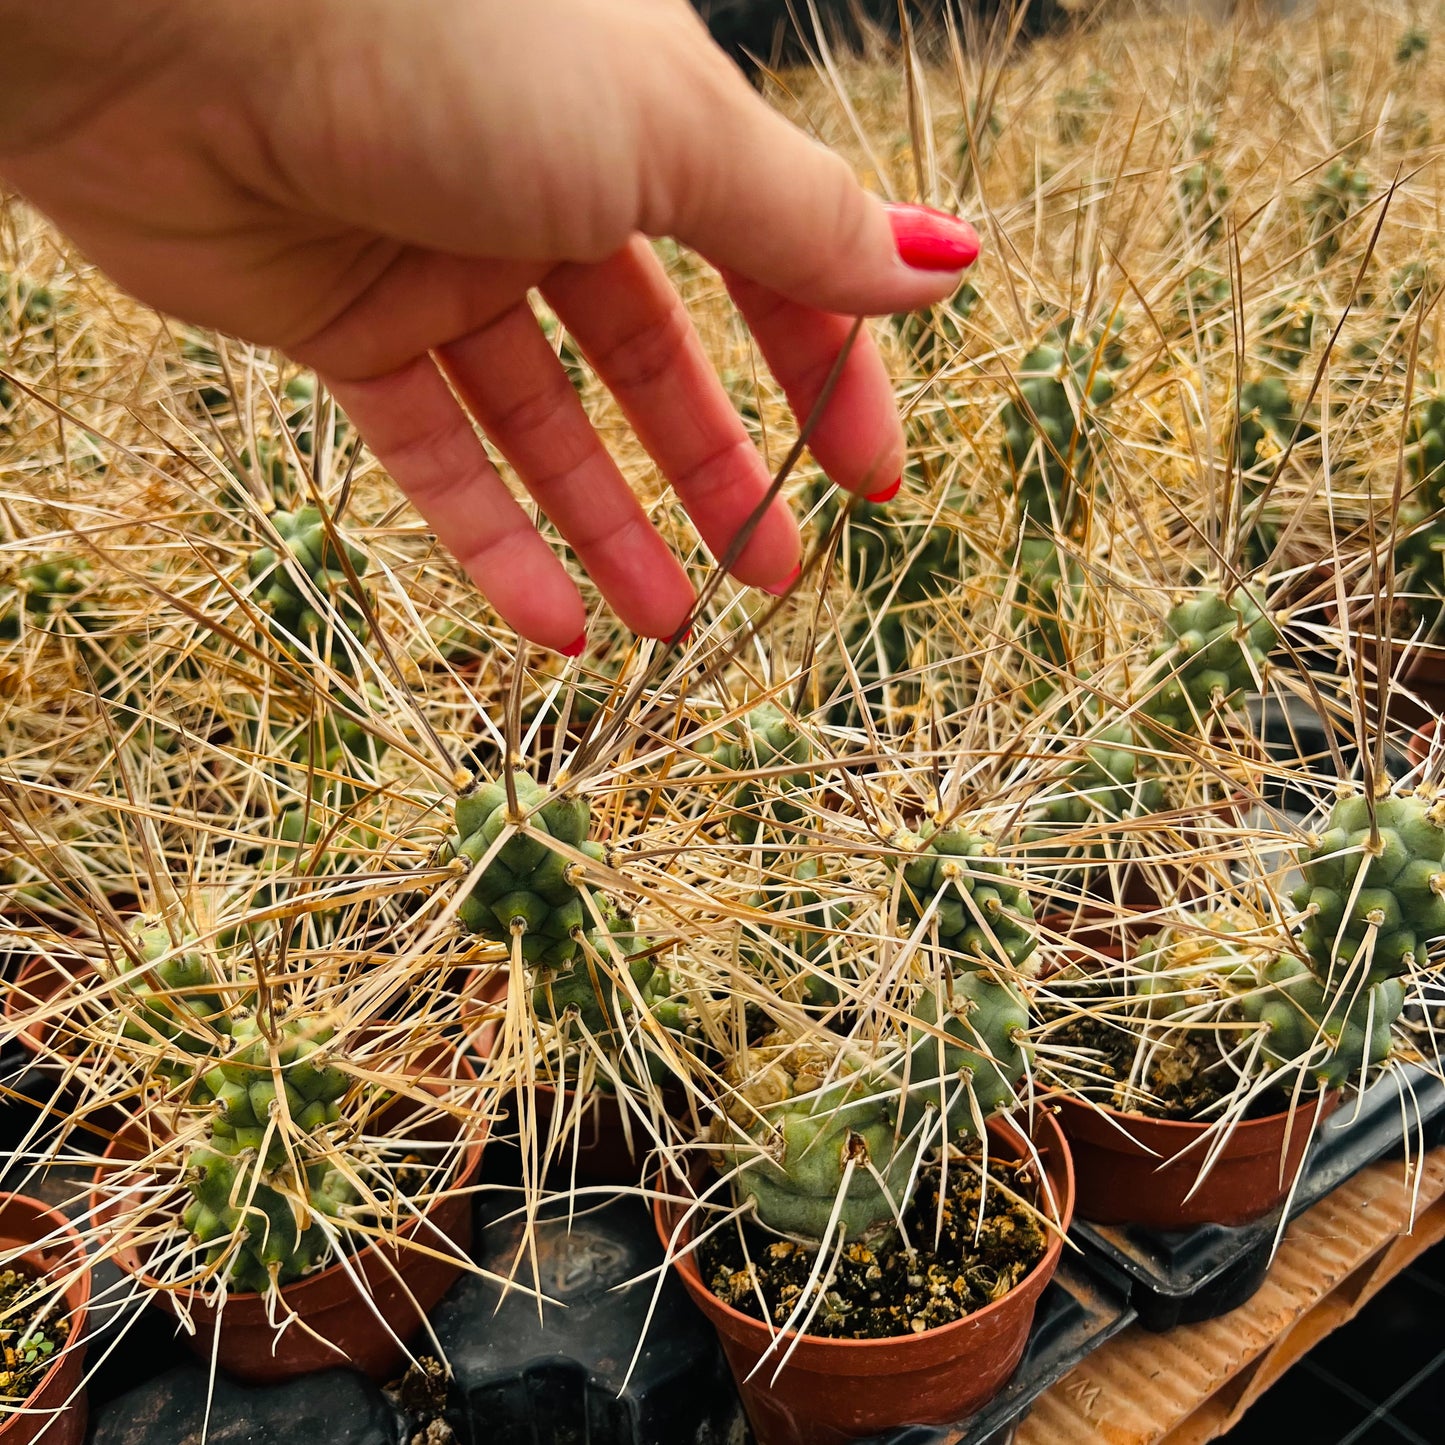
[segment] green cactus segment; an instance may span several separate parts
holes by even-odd
[[[338,1219],[359,1196],[342,1172],[321,1160],[306,1165],[301,1188],[292,1168],[263,1169],[253,1151],[236,1141],[217,1137],[211,1144],[194,1149],[189,1156],[187,1182],[192,1199],[183,1216],[183,1224],[198,1244],[208,1246],[207,1263],[219,1267],[231,1256],[227,1285],[233,1291],[264,1293],[273,1285],[284,1285],[303,1277],[324,1263],[331,1251],[326,1231],[315,1215]]]
[[[164,1042],[193,1055],[208,1053],[216,1046],[216,1035],[230,1035],[233,1025],[222,995],[215,990],[217,979],[204,953],[188,944],[176,952],[169,932],[161,923],[142,919],[131,929],[141,959],[139,966],[125,961],[126,973],[116,982],[116,998],[124,1013],[123,1035],[132,1041],[153,1044]],[[181,1073],[179,1060],[167,1059],[164,1072]]]
[[[752,1198],[759,1224],[778,1233],[820,1242],[836,1209],[838,1226],[850,1240],[891,1231],[904,1206],[912,1154],[897,1149],[897,1133],[890,1100],[871,1097],[868,1083],[850,1077],[828,1087],[802,1094],[800,1084],[812,1078],[775,1067],[768,1075],[786,1080],[786,1097],[764,1106],[749,1132],[762,1157],[737,1175],[733,1191],[740,1202]]]
[[[1031,1054],[1026,1038],[1031,1013],[1025,996],[1011,985],[974,972],[954,979],[944,1006],[943,1039],[929,1029],[939,1025],[939,998],[932,990],[924,991],[912,1013],[918,1024],[910,1030],[906,1093],[902,1116],[903,1128],[910,1134],[923,1122],[924,1143],[936,1142],[940,1125],[925,1121],[926,1113],[944,1121],[942,1128],[951,1140],[978,1133],[980,1121],[1019,1102],[1019,1088],[1026,1075]]]
[[[1367,173],[1339,158],[1332,163],[1311,190],[1305,202],[1305,209],[1310,221],[1310,233],[1316,259],[1323,266],[1336,256],[1341,246],[1341,229],[1353,214],[1365,205],[1370,196],[1370,185]]]
[[[766,702],[750,711],[740,723],[722,736],[712,754],[718,769],[732,774],[797,766],[800,771],[746,779],[737,786],[732,799],[737,810],[728,819],[729,831],[741,842],[753,842],[764,823],[792,824],[804,817],[804,810],[790,799],[807,787],[810,780],[806,767],[814,755],[810,740],[776,707]]]
[[[233,1051],[205,1075],[205,1083],[216,1102],[216,1114],[212,1122],[212,1138],[232,1140],[241,1148],[261,1149],[273,1113],[283,1109],[293,1128],[310,1134],[339,1119],[339,1101],[349,1085],[348,1075],[335,1065],[329,1046],[334,1038],[334,1025],[312,1015],[284,1021],[275,1030],[274,1042],[263,1033],[253,1016],[239,1019],[232,1030]],[[281,1125],[270,1128],[271,1140],[267,1150],[268,1167],[277,1167],[286,1157]]]
[[[1336,804],[1318,841],[1302,849],[1299,860],[1304,882],[1291,894],[1295,905],[1307,913],[1300,938],[1318,976],[1335,984],[1358,984],[1357,963],[1368,959],[1364,980],[1369,985],[1425,965],[1427,942],[1445,934],[1445,816],[1439,801],[1418,791],[1382,797],[1374,803],[1379,842],[1372,846],[1368,801],[1362,796],[1347,797]]]
[[[1304,1067],[1327,1088],[1338,1088],[1360,1078],[1369,1066],[1383,1062],[1391,1053],[1393,1025],[1403,1009],[1406,985],[1398,978],[1387,978],[1363,988],[1332,987],[1322,982],[1302,961],[1284,954],[1263,969],[1260,988],[1245,995],[1241,1006],[1248,1021],[1265,1026],[1264,1053],[1277,1067]]]
[[[458,909],[458,919],[469,932],[500,942],[519,936],[524,961],[555,966],[573,963],[582,953],[580,937],[594,926],[578,885],[578,866],[572,857],[549,845],[553,841],[596,861],[605,856],[602,847],[587,840],[591,809],[582,798],[552,798],[527,774],[518,770],[512,776],[518,807],[527,819],[528,832],[515,831],[493,852],[494,846],[510,826],[506,789],[501,782],[485,785],[459,797],[456,806],[457,831],[443,850],[443,858],[458,857],[474,865],[490,854],[490,860]]]
[[[1021,651],[1042,666],[1037,677],[1026,687],[1026,695],[1037,704],[1056,690],[1059,670],[1068,670],[1076,663],[1065,626],[1078,610],[1084,591],[1084,571],[1077,559],[1062,552],[1052,539],[1025,537],[1019,545],[1018,564],[1014,570],[1015,590],[1011,620]]]
[[[1445,505],[1445,395],[1436,395],[1429,398],[1417,408],[1410,422],[1409,441],[1406,457],[1409,474],[1416,484],[1415,503],[1434,512]]]
[[[1273,622],[1254,599],[1241,588],[1228,600],[1213,591],[1201,591],[1173,608],[1165,620],[1164,640],[1154,651],[1152,659],[1160,668],[1164,678],[1140,709],[1149,719],[1181,734],[1195,732],[1214,710],[1232,706],[1244,692],[1254,689],[1279,635]]]
[[[1065,791],[1045,802],[1033,815],[1021,836],[1036,856],[1101,856],[1107,843],[1066,841],[1059,836],[1100,823],[1146,816],[1161,811],[1167,804],[1166,788],[1132,724],[1121,722],[1100,730],[1085,746],[1083,758],[1073,765],[1062,780]]]
[[[1295,432],[1297,421],[1293,399],[1287,382],[1281,377],[1268,377],[1247,382],[1240,391],[1240,419],[1237,444],[1240,468],[1245,472],[1253,471],[1264,458],[1263,445],[1267,436],[1271,439],[1274,455],[1281,453]]]
[[[1260,348],[1280,366],[1290,371],[1296,370],[1310,351],[1317,321],[1316,313],[1311,303],[1300,296],[1267,309],[1261,318]],[[1284,384],[1279,378],[1269,378],[1264,381],[1249,384],[1258,387],[1268,387],[1273,383]]]
[[[1395,567],[1396,571],[1395,600],[1404,604],[1413,620],[1424,625],[1424,642],[1438,643],[1445,618],[1445,515],[1408,505],[1401,508],[1396,521]]]
[[[86,613],[82,600],[93,581],[91,565],[82,558],[56,556],[31,563],[21,569],[13,585],[0,587],[0,640],[16,640],[25,626],[44,627],[47,617],[64,612],[85,625]]]
[[[365,553],[344,539],[335,538],[317,507],[305,506],[294,512],[278,511],[270,518],[285,547],[284,557],[268,545],[256,550],[249,562],[249,576],[258,584],[256,596],[269,613],[273,634],[286,646],[301,643],[312,649],[324,645],[329,630],[340,627],[363,643],[369,632],[363,606],[364,596],[356,593],[337,549],[338,539],[357,578],[363,576],[368,564]],[[327,658],[334,666],[345,667],[350,662],[343,648],[331,645]],[[302,582],[292,569],[300,570],[309,586]]]
[[[898,842],[910,855],[903,864],[898,912],[900,925],[912,929],[928,914],[941,946],[961,956],[966,965],[1020,966],[1038,946],[1032,904],[1025,890],[996,855],[991,841],[952,825],[919,835],[904,832]]]
[[[1036,347],[1024,357],[1017,376],[1018,396],[1007,403],[1002,416],[1004,431],[1003,454],[1012,469],[1021,520],[1026,525],[1068,528],[1077,509],[1078,489],[1092,465],[1092,439],[1096,424],[1094,413],[1111,399],[1117,386],[1112,372],[1123,361],[1114,343],[1103,344],[1102,332],[1093,346],[1057,340]]]

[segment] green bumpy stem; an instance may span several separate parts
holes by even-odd
[[[1392,1044],[1391,1028],[1403,1009],[1406,988],[1399,978],[1387,978],[1366,987],[1332,986],[1323,983],[1301,960],[1283,954],[1261,971],[1260,986],[1242,998],[1242,1013],[1250,1022],[1265,1026],[1264,1054],[1280,1068],[1303,1067],[1326,1088],[1340,1088],[1389,1056]]]
[[[917,834],[903,832],[897,841],[910,854],[903,863],[898,910],[900,923],[911,930],[929,910],[941,946],[976,964],[989,962],[1018,967],[1033,953],[1037,945],[1032,901],[996,855],[991,841],[952,825]]]
[[[1304,882],[1291,894],[1295,906],[1307,912],[1300,938],[1316,976],[1332,982],[1341,978],[1357,984],[1362,966],[1365,985],[1409,973],[1425,963],[1427,942],[1445,934],[1445,810],[1434,796],[1418,789],[1379,798],[1374,806],[1379,839],[1372,843],[1369,801],[1361,795],[1344,798],[1331,810],[1324,833],[1298,855]]]
[[[867,1080],[847,1077],[834,1085],[762,1107],[760,1118],[749,1131],[762,1159],[739,1172],[733,1190],[738,1201],[753,1200],[758,1221],[772,1231],[816,1243],[823,1239],[836,1207],[837,1225],[850,1240],[890,1232],[904,1205],[912,1155],[897,1150],[897,1135],[890,1102],[870,1096]]]
[[[1027,1038],[1030,1016],[1028,1001],[1020,991],[1007,982],[993,980],[981,973],[964,973],[950,982],[943,1004],[942,1039],[938,1036],[940,996],[926,989],[912,1012],[917,1023],[910,1028],[906,1069],[907,1086],[902,1113],[903,1130],[910,1135],[922,1124],[924,1142],[937,1142],[940,1130],[949,1141],[977,1135],[985,1119],[1016,1104],[1032,1053]]]
[[[231,1034],[232,1020],[222,995],[214,990],[217,980],[207,958],[198,946],[187,946],[174,953],[170,931],[153,919],[139,919],[131,931],[148,974],[130,965],[116,986],[117,997],[124,1009],[123,1035],[134,1042],[154,1044],[164,1041],[188,1055],[206,1054],[214,1047],[215,1036]],[[179,1057],[162,1060],[161,1072],[170,1078],[180,1078],[193,1071]]]
[[[514,832],[496,851],[458,909],[458,919],[469,932],[499,942],[518,936],[523,957],[528,963],[568,966],[582,954],[580,939],[592,925],[578,885],[577,866],[571,858],[548,844],[550,839],[599,862],[605,855],[601,845],[587,841],[591,809],[578,797],[546,799],[546,793],[526,772],[516,771],[513,780],[519,810],[529,815],[529,833]],[[456,806],[457,831],[443,849],[443,858],[460,857],[475,865],[485,858],[510,824],[506,790],[501,782],[481,786],[459,797]]]
[[[1231,707],[1244,692],[1252,688],[1279,636],[1274,624],[1257,602],[1241,589],[1228,600],[1214,591],[1202,590],[1174,607],[1165,620],[1165,640],[1155,648],[1151,658],[1163,679],[1140,708],[1147,718],[1178,733],[1196,732],[1214,709]]]
[[[294,512],[278,511],[270,518],[286,549],[286,560],[268,545],[258,549],[247,564],[250,577],[258,584],[256,596],[269,612],[272,634],[284,645],[293,647],[300,642],[313,650],[324,639],[329,625],[342,628],[362,643],[370,632],[363,609],[364,593],[357,595],[319,509],[307,505]],[[363,576],[368,565],[365,553],[343,538],[338,538],[356,578]],[[331,644],[326,659],[337,668],[349,668],[350,661],[344,648]],[[287,565],[287,561],[307,576],[312,588],[304,588]],[[331,604],[324,617],[312,592]]]
[[[733,799],[736,810],[728,819],[728,830],[741,842],[753,842],[766,823],[786,825],[800,821],[805,811],[789,798],[808,785],[809,777],[803,767],[813,760],[813,750],[809,739],[776,707],[766,702],[751,710],[737,727],[722,737],[712,754],[719,769],[729,773],[797,766],[801,771],[764,778],[747,779],[738,784]]]

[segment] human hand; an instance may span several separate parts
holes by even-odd
[[[798,418],[810,415],[857,315],[907,310],[945,297],[978,250],[967,224],[917,207],[887,208],[860,188],[847,166],[768,109],[714,45],[684,0],[221,0],[202,6],[183,0],[0,0],[0,172],[123,286],[160,309],[286,352],[316,370],[376,454],[507,623],[527,638],[573,656],[584,650],[585,609],[574,583],[489,461],[471,419],[505,457],[626,625],[642,635],[674,637],[695,601],[689,581],[601,444],[527,303],[538,288],[624,411],[714,555],[724,557],[771,482],[646,238],[670,234],[717,266]],[[808,444],[835,483],[879,500],[895,492],[905,450],[889,379],[865,333],[849,351]],[[777,500],[762,514],[730,567],[738,580],[780,592],[796,577],[801,543],[792,514]]]

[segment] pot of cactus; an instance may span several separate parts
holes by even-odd
[[[6,1346],[0,1369],[0,1441],[5,1445],[26,1445],[41,1439],[48,1445],[81,1445],[86,1433],[87,1414],[84,1387],[85,1330],[91,1285],[91,1269],[80,1235],[62,1214],[37,1201],[19,1194],[0,1194],[0,1315],[5,1321]]]
[[[509,976],[524,981],[530,1049],[514,1094],[520,1136],[529,1142],[525,1171],[567,1179],[574,1185],[637,1184],[653,1137],[666,1128],[667,1110],[663,1090],[674,1054],[663,1035],[686,1033],[692,1017],[666,960],[668,947],[643,935],[619,906],[587,887],[583,873],[603,858],[603,845],[589,840],[591,813],[586,799],[548,791],[525,771],[513,768],[503,780],[471,786],[457,798],[454,829],[440,855],[468,877],[456,916],[468,934],[511,950]],[[482,1025],[495,1035],[496,1021]]]
[[[1239,1225],[1267,1216],[1288,1200],[1314,1132],[1347,1089],[1362,1087],[1370,1069],[1388,1060],[1410,980],[1425,968],[1426,943],[1445,932],[1445,820],[1434,792],[1419,788],[1374,798],[1354,794],[1335,803],[1320,834],[1310,837],[1297,856],[1303,880],[1291,896],[1302,918],[1296,938],[1258,918],[1234,912],[1200,914],[1134,945],[1120,964],[1096,969],[1074,967],[1050,979],[1038,1046],[1056,1061],[1076,1049],[1056,1106],[1075,1153],[1082,1218],[1171,1230],[1204,1223]]]
[[[269,1019],[255,1009],[216,1007],[221,995],[193,988],[182,994],[150,993],[142,1005],[151,1034],[169,1035],[173,1048],[165,1074],[180,1109],[144,1111],[112,1140],[96,1173],[90,1204],[118,1266],[186,1324],[188,1347],[244,1382],[271,1383],[347,1363],[380,1381],[391,1377],[406,1361],[405,1342],[466,1266],[472,1231],[470,1187],[479,1173],[489,1113],[478,1093],[477,1073],[460,1049],[443,1041],[417,1042],[403,1025],[340,1026],[333,1018],[303,1008]]]
[[[690,1296],[716,1327],[759,1445],[832,1445],[906,1424],[949,1425],[972,1415],[1005,1384],[1023,1354],[1039,1296],[1055,1271],[1073,1206],[1073,1179],[1066,1143],[1048,1112],[1013,1113],[1026,1095],[1028,1000],[1022,968],[1036,944],[1027,896],[984,838],[947,825],[891,840],[903,859],[895,877],[897,962],[906,979],[872,1037],[841,1037],[790,1007],[788,1023],[760,1037],[744,1036],[721,1074],[718,1117],[701,1151],[712,1167],[662,1178],[654,1203],[655,1225]]]
[[[1228,594],[1204,586],[1181,597],[1164,619],[1163,635],[1116,705],[1102,696],[1085,704],[1076,723],[1049,738],[1048,751],[1064,748],[1058,769],[1025,816],[1020,836],[1038,887],[1051,895],[1051,910],[1073,911],[1093,905],[1149,909],[1209,891],[1208,868],[1196,872],[1180,854],[1208,853],[1217,829],[1235,822],[1258,787],[1259,750],[1238,726],[1238,704],[1261,685],[1278,631],[1261,602],[1242,588]]]

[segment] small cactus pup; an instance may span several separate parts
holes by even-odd
[[[1426,969],[1429,942],[1445,935],[1445,803],[1433,788],[1422,785],[1373,799],[1357,794],[1344,797],[1333,806],[1322,832],[1301,850],[1298,860],[1303,879],[1291,899],[1304,914],[1300,942],[1315,978],[1337,988],[1366,989],[1387,979],[1408,978]]]
[[[919,834],[903,829],[892,840],[900,855],[897,915],[899,926],[910,933],[921,928],[925,938],[935,939],[957,968],[1020,969],[1038,947],[1032,902],[1016,874],[998,856],[993,841],[955,824],[927,825]]]
[[[583,935],[591,930],[594,922],[584,902],[580,882],[584,861],[604,858],[602,845],[589,841],[590,809],[584,798],[550,795],[527,773],[518,769],[510,774],[517,812],[512,812],[505,780],[476,786],[458,796],[455,815],[456,831],[442,849],[442,861],[454,860],[461,871],[486,863],[459,906],[457,916],[465,930],[496,942],[515,941],[525,962],[559,967],[572,964],[581,956]]]
[[[917,1150],[901,1149],[896,1119],[897,1097],[862,1060],[849,1054],[841,1044],[770,1034],[730,1063],[724,1077],[731,1087],[722,1139],[735,1150],[734,1197],[739,1204],[751,1203],[758,1223],[773,1232],[819,1246],[840,1232],[851,1241],[890,1236],[907,1201],[907,1188]]]
[[[1164,620],[1164,638],[1152,652],[1154,687],[1139,708],[1145,719],[1175,733],[1204,735],[1215,717],[1229,712],[1247,693],[1260,685],[1270,652],[1278,641],[1277,627],[1265,609],[1244,587],[1228,595],[1204,587],[1178,601]]]
[[[802,819],[806,811],[793,799],[807,788],[812,778],[806,766],[814,760],[814,750],[809,737],[785,714],[772,703],[762,703],[721,733],[711,756],[719,771],[742,775],[733,793],[734,811],[728,819],[728,830],[738,841],[750,843]]]
[[[364,643],[370,630],[365,613],[366,593],[355,588],[342,560],[342,551],[352,572],[360,580],[369,564],[365,553],[339,535],[314,505],[306,505],[295,511],[274,512],[270,520],[282,544],[279,550],[268,545],[258,548],[249,559],[248,573],[256,585],[256,598],[269,614],[272,633],[283,646],[320,652],[331,665],[343,670],[351,669],[351,659],[345,647],[337,642],[338,629]]]
[[[1075,518],[1081,485],[1092,467],[1098,411],[1112,399],[1124,359],[1114,331],[1107,336],[1101,331],[1087,344],[1069,339],[1068,332],[1059,332],[1024,356],[1017,375],[1017,394],[1005,405],[1003,454],[1012,471],[1021,525],[1026,530],[1067,530]]]
[[[84,598],[93,585],[92,568],[84,558],[56,555],[30,563],[20,569],[11,586],[0,585],[0,642],[18,640],[25,630],[51,631],[53,618],[64,617],[85,628],[89,618]]]
[[[213,1053],[232,1034],[232,1013],[210,960],[195,939],[188,936],[177,943],[160,917],[143,916],[131,926],[129,956],[118,956],[112,998],[122,1017],[123,1037],[158,1049],[159,1071],[174,1081],[191,1075],[193,1058]]]

